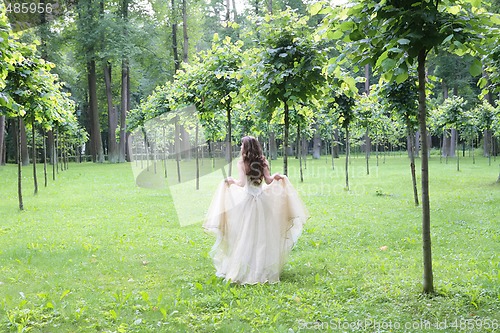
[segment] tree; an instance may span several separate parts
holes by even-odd
[[[77,24],[78,28],[78,40],[87,70],[88,95],[88,113],[90,120],[90,151],[94,162],[104,162],[104,154],[101,136],[101,130],[98,106],[97,83],[96,64],[97,58],[97,54],[99,50],[100,35],[98,32],[98,4],[93,0],[79,1],[77,6],[78,16]]]
[[[320,92],[320,86],[324,81],[322,74],[322,67],[324,60],[324,55],[319,44],[311,40],[312,30],[307,24],[308,20],[307,16],[300,17],[295,11],[288,9],[273,16],[269,15],[256,19],[256,32],[259,37],[258,46],[255,50],[256,54],[251,55],[250,63],[254,64],[251,69],[252,81],[252,89],[263,97],[265,102],[262,108],[263,117],[269,120],[277,117],[276,110],[283,107],[283,174],[288,174],[288,154],[290,119],[290,108],[299,101],[306,104]]]
[[[415,206],[419,205],[415,166],[415,150],[419,150],[414,147],[415,139],[415,134],[418,127],[418,109],[417,100],[418,96],[417,92],[416,77],[412,75],[406,80],[400,83],[394,82],[385,83],[381,92],[387,103],[390,110],[397,118],[401,118],[406,128],[408,147],[408,152],[410,159],[410,164]]]
[[[381,4],[376,1],[365,0],[352,3],[344,8],[336,9],[320,4],[312,7],[310,12],[327,15],[321,28],[329,39],[342,39],[347,42],[348,49],[336,59],[340,64],[348,57],[360,66],[371,64],[376,72],[380,72],[384,80],[389,81],[404,82],[409,76],[409,68],[416,64],[418,76],[418,101],[420,134],[424,138],[421,145],[422,222],[423,260],[424,271],[423,280],[423,293],[434,293],[430,224],[430,207],[428,161],[429,149],[427,139],[426,79],[426,62],[428,54],[439,47],[446,45],[451,52],[464,54],[479,45],[481,34],[487,31],[488,17],[477,13],[473,5],[478,4],[464,1],[455,2],[434,0],[418,1],[387,1]],[[471,74],[480,74],[482,64],[477,59],[471,64]]]
[[[446,129],[452,128],[460,131],[464,127],[468,120],[465,116],[466,101],[461,97],[454,96],[446,99],[438,108],[438,115],[441,115],[438,119],[438,125],[442,132],[446,133]],[[459,162],[460,164],[459,154],[455,154],[457,155],[457,171],[460,171]],[[456,135],[454,138],[455,141],[452,146],[456,147],[458,142],[458,138]]]
[[[350,128],[351,124],[355,118],[355,114],[354,110],[355,100],[352,95],[353,95],[352,90],[343,91],[338,89],[334,94],[331,99],[332,103],[332,107],[336,112],[337,123],[338,122],[345,133],[345,152],[346,156],[345,167],[345,189],[349,191],[349,166],[350,144]]]
[[[11,35],[7,34],[7,43],[2,53],[11,57],[6,63],[7,70],[2,78],[2,92],[1,107],[2,115],[8,118],[16,119],[17,131],[18,193],[20,211],[24,209],[22,190],[22,170],[21,143],[22,131],[25,121],[32,129],[33,167],[33,174],[35,195],[38,191],[36,167],[37,158],[36,143],[36,126],[40,126],[45,130],[51,128],[52,124],[56,123],[76,124],[75,119],[72,113],[74,108],[67,95],[61,92],[61,86],[57,81],[57,76],[49,72],[54,65],[36,57],[36,50],[34,46],[21,43]]]
[[[232,165],[232,123],[231,118],[236,98],[238,97],[242,82],[242,74],[239,72],[242,65],[242,55],[241,57],[243,43],[240,41],[233,43],[229,36],[220,41],[216,33],[213,41],[212,48],[201,54],[202,68],[200,74],[196,83],[198,92],[196,92],[200,101],[200,110],[205,113],[210,111],[214,112],[223,111],[226,117],[226,155],[229,166],[229,176],[231,175]]]

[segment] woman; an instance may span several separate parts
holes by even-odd
[[[260,144],[255,138],[247,136],[242,138],[241,157],[237,164],[239,175],[238,180],[230,177],[220,184],[210,206],[204,226],[205,230],[216,235],[216,241],[210,253],[216,269],[216,275],[237,284],[273,283],[278,282],[280,275],[289,253],[296,242],[308,217],[307,211],[287,177],[276,173],[271,176],[268,163],[263,154]]]

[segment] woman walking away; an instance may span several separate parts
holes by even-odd
[[[271,176],[268,163],[263,154],[260,144],[254,137],[247,136],[242,138],[241,157],[237,164],[239,176],[238,180],[230,177],[220,184],[214,196],[208,212],[204,227],[206,231],[215,234],[216,241],[210,253],[216,269],[216,275],[230,282],[240,284],[273,283],[278,282],[285,263],[290,252],[302,231],[303,225],[308,218],[307,210],[287,177],[276,173]]]

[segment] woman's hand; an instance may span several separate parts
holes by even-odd
[[[278,180],[284,179],[284,176],[280,175],[279,173],[275,173],[273,176],[274,180],[280,181]]]
[[[229,185],[234,184],[236,183],[235,179],[231,177],[227,177],[225,180],[225,184],[226,182],[227,186],[231,186]]]

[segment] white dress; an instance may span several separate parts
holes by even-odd
[[[284,178],[278,181],[274,180],[268,185],[264,181],[258,186],[251,185],[248,179],[243,187],[233,184],[229,186],[224,182],[220,184],[215,194],[209,209],[206,220],[203,226],[207,232],[215,233],[216,241],[210,253],[216,269],[217,276],[238,284],[274,283],[279,281],[280,275],[289,253],[300,235],[304,224],[308,217],[308,212],[288,178]]]

